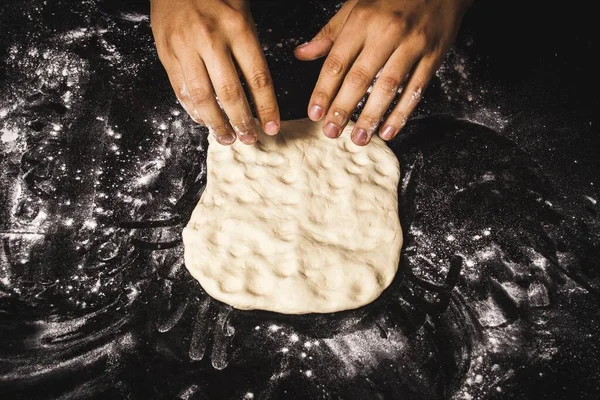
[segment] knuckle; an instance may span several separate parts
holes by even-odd
[[[332,107],[332,109],[329,113],[331,118],[336,122],[341,125],[345,124],[348,120],[348,118],[349,112],[341,108],[337,107]]]
[[[215,133],[217,136],[224,135],[230,133],[229,124],[227,121],[223,120],[219,120],[211,123],[210,127]]]
[[[214,98],[210,92],[204,88],[199,86],[194,86],[189,89],[189,97],[193,104],[197,106],[202,106],[214,100]]]
[[[266,89],[272,87],[272,80],[270,75],[268,71],[263,70],[259,70],[252,74],[251,75],[249,81],[250,86],[255,89],[260,90]]]
[[[170,33],[167,40],[168,45],[171,49],[175,49],[179,47],[186,46],[190,43],[190,36],[185,29],[181,28],[177,28]]]
[[[314,92],[313,98],[310,103],[314,103],[319,105],[323,107],[329,104],[331,98],[327,93],[320,90]]]
[[[390,23],[396,26],[403,31],[407,31],[414,25],[415,21],[414,16],[409,12],[400,11],[396,11],[390,15]]]
[[[360,125],[364,126],[366,130],[370,133],[374,131],[377,127],[379,125],[380,119],[370,114],[367,114],[363,112],[360,116]]]
[[[377,89],[382,91],[385,95],[394,95],[397,93],[401,83],[399,79],[392,76],[382,76],[377,79],[376,85]]]
[[[256,131],[256,125],[253,119],[249,116],[243,116],[241,120],[237,121],[230,120],[230,123],[234,130],[239,134],[245,135],[250,134]]]
[[[175,54],[181,54],[187,50],[185,49],[195,48],[198,42],[207,43],[209,44],[213,42],[217,28],[213,22],[202,19],[202,20],[193,22],[186,26],[177,27],[170,32],[166,41],[168,49]]]
[[[174,76],[175,77],[169,77],[169,81],[178,100],[183,101],[189,101],[185,87],[185,85],[181,80]]]
[[[404,33],[408,31],[409,26],[406,18],[402,12],[396,12],[390,16],[382,31],[394,38],[400,38]]]
[[[373,12],[368,6],[358,5],[356,6],[355,6],[352,12],[353,17],[359,21],[364,21],[367,19],[372,16]]]
[[[331,36],[332,30],[331,24],[329,21],[328,23],[324,25],[322,29],[320,30],[316,36],[318,38],[328,38]]]
[[[344,57],[337,53],[330,53],[325,62],[323,66],[325,72],[334,77],[340,76],[343,72],[345,63],[344,61]]]
[[[347,79],[348,84],[355,88],[364,89],[370,85],[371,81],[369,75],[363,67],[354,67],[348,74],[346,79]]]
[[[216,23],[212,20],[204,17],[199,17],[200,19],[194,23],[193,23],[191,31],[192,31],[194,36],[199,36],[205,39],[214,35],[218,28]]]
[[[232,82],[228,82],[221,85],[219,89],[218,95],[220,100],[224,102],[231,102],[239,100],[241,98],[241,94],[240,89],[238,85]]]
[[[407,120],[407,116],[409,113],[404,110],[404,109],[400,107],[396,107],[392,112],[389,117],[389,120],[393,120],[393,124],[398,127],[401,128],[406,124]]]
[[[233,8],[228,7],[224,11],[221,17],[221,26],[226,29],[229,36],[234,37],[241,35],[247,35],[253,31],[253,25],[251,20],[248,15],[241,11]]]
[[[246,30],[249,26],[249,22],[247,16],[242,12],[236,9],[231,8],[227,8],[223,16],[223,21],[229,26],[241,30]]]
[[[390,23],[393,25],[399,26],[403,26],[406,22],[406,17],[404,12],[400,10],[391,13],[389,19],[390,17]]]
[[[278,107],[276,105],[272,104],[261,104],[257,106],[257,110],[260,115],[264,117],[276,115],[279,111]]]

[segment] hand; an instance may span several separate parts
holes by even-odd
[[[180,103],[195,122],[205,124],[215,135],[218,142],[230,146],[238,138],[245,144],[255,143],[257,139],[257,128],[236,69],[235,61],[247,83],[256,107],[256,112],[265,132],[271,135],[277,134],[280,127],[280,117],[271,78],[262,49],[259,43],[247,0],[151,0],[151,23],[159,57],[167,72],[171,84]]]
[[[314,122],[325,118],[323,131],[327,137],[336,138],[340,135],[350,116],[378,74],[372,90],[352,133],[352,141],[358,145],[366,145],[379,126],[384,114],[399,92],[398,102],[379,130],[379,136],[385,140],[393,139],[406,123],[407,119],[416,107],[429,81],[441,64],[456,35],[463,15],[472,0],[348,0],[336,14],[310,42],[296,47],[295,56],[302,60],[312,60],[328,54],[309,103],[308,115]]]

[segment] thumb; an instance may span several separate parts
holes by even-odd
[[[334,21],[332,20],[327,23],[311,41],[300,45],[295,48],[294,53],[299,60],[306,61],[314,60],[324,56],[330,51],[337,36],[337,27],[333,25]]]
[[[294,50],[294,54],[299,60],[306,61],[314,60],[324,56],[329,52],[343,27],[350,13],[356,4],[358,0],[348,0],[323,28],[319,32],[311,41],[300,45]]]

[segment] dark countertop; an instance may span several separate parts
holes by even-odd
[[[180,233],[204,185],[205,129],[194,126],[177,104],[154,51],[145,1],[9,1],[0,8],[0,254],[0,392],[9,399],[149,398],[216,399],[594,399],[600,397],[600,346],[599,331],[600,267],[600,141],[596,126],[597,104],[593,11],[561,4],[506,2],[477,2],[468,13],[456,43],[403,134],[389,145],[400,159],[402,178],[399,195],[405,241],[399,274],[389,289],[374,303],[357,310],[329,315],[285,316],[269,313],[236,311],[207,297],[183,266]],[[335,8],[336,2],[295,2],[253,1],[255,16],[274,78],[284,119],[302,117],[320,64],[295,62],[290,49],[314,34]]]

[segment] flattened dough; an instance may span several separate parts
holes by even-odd
[[[258,143],[250,147],[237,141],[230,147],[219,145],[211,136],[207,159],[207,185],[183,233],[185,265],[209,295],[238,309],[258,309],[290,314],[321,313],[352,309],[373,302],[390,283],[397,271],[402,243],[402,233],[398,215],[397,189],[400,175],[398,160],[381,139],[375,135],[366,147],[355,146],[350,139],[351,126],[347,127],[339,139],[329,139],[322,134],[322,124],[303,119],[282,122],[280,134],[272,137],[260,132]]]

